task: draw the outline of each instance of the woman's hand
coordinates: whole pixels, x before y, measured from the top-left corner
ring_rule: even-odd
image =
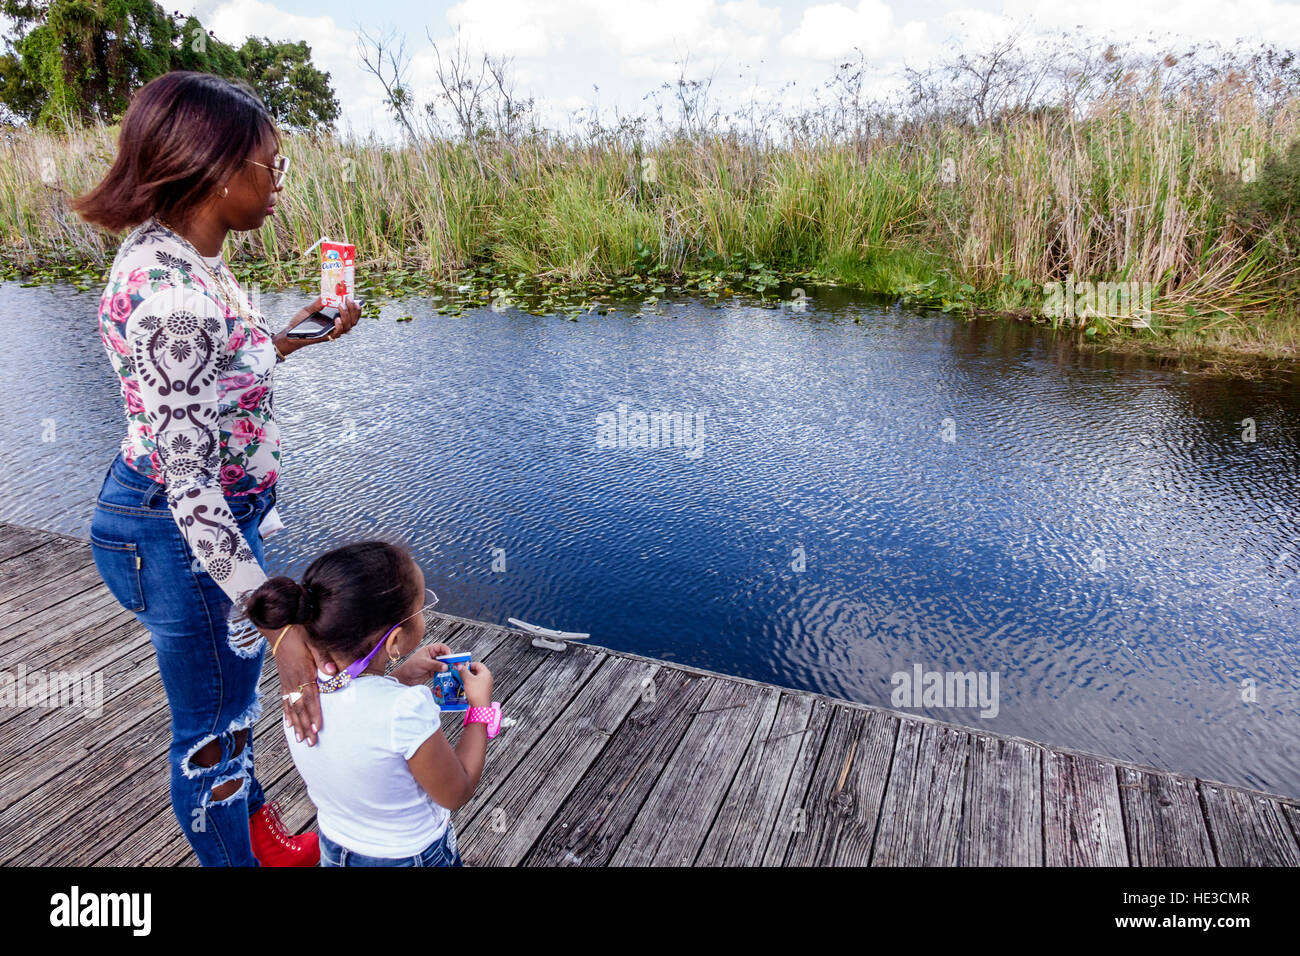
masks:
[[[287,355],[303,346],[333,340],[351,330],[359,320],[360,308],[352,298],[346,298],[344,306],[335,321],[333,330],[313,338],[288,338],[287,332],[323,308],[322,298],[318,296],[311,304],[299,310],[291,319],[287,327],[275,336],[275,340],[281,352]]]
[[[408,660],[393,670],[389,675],[404,684],[413,686],[427,682],[431,675],[448,670],[448,665],[444,662],[436,660],[438,656],[452,654],[451,650],[446,644],[434,643],[417,649]]]
[[[282,695],[282,708],[285,719],[293,725],[297,739],[301,742],[305,737],[310,747],[315,745],[318,732],[324,727],[316,681],[318,669],[330,674],[336,673],[337,669],[333,662],[325,657],[318,658],[303,638],[299,628],[293,627],[284,635],[275,654]],[[292,704],[285,696],[301,692],[301,696],[296,698]],[[276,635],[268,635],[268,640],[274,642]]]

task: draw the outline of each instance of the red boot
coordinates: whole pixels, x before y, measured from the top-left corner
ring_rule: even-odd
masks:
[[[320,858],[318,835],[314,831],[294,836],[285,829],[281,820],[277,803],[271,802],[263,805],[250,819],[250,834],[253,854],[263,867],[317,866]]]

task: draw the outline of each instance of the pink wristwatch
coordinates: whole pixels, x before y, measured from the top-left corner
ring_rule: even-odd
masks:
[[[501,704],[495,701],[488,707],[471,706],[467,708],[463,723],[464,727],[471,723],[482,723],[486,725],[486,734],[489,739],[494,738],[499,732],[501,721]]]

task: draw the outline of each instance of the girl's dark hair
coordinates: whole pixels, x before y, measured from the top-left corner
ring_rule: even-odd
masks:
[[[171,71],[148,82],[134,94],[122,120],[116,159],[99,184],[89,192],[72,200],[70,205],[85,220],[115,232],[141,223],[154,216],[180,224],[217,188],[239,170],[270,135],[279,147],[280,137],[273,120],[258,95],[247,82],[194,71]]]
[[[321,649],[346,654],[370,649],[383,632],[406,617],[420,592],[414,560],[405,548],[384,541],[370,540],[346,545],[321,555],[307,568],[301,584],[286,576],[271,577],[252,593],[245,604],[248,618],[261,629],[274,630],[293,624],[304,624],[310,643]]]

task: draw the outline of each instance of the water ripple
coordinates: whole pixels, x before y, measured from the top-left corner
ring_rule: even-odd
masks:
[[[590,317],[578,322],[486,310],[459,318],[437,316],[429,303],[407,302],[360,326],[340,345],[309,347],[278,368],[277,403],[284,430],[281,508],[287,531],[267,543],[273,568],[295,574],[327,546],[377,535],[408,541],[449,612],[503,623],[508,616],[590,633],[602,645],[890,707],[895,674],[923,670],[997,673],[998,716],[983,718],[975,707],[923,706],[916,712],[977,727],[1300,795],[1300,675],[1294,652],[1300,573],[1300,403],[1293,381],[1246,382],[1174,375],[1135,359],[1078,354],[1042,329],[891,311],[823,293],[808,314],[669,302],[663,315]],[[95,295],[0,285],[0,316],[15,400],[0,407],[0,517],[85,536],[95,493],[125,428],[116,386],[94,330]],[[671,411],[702,427],[697,455],[681,442],[657,448],[599,447],[598,423],[621,405],[634,412]],[[265,311],[290,315],[302,302],[270,294]]]

